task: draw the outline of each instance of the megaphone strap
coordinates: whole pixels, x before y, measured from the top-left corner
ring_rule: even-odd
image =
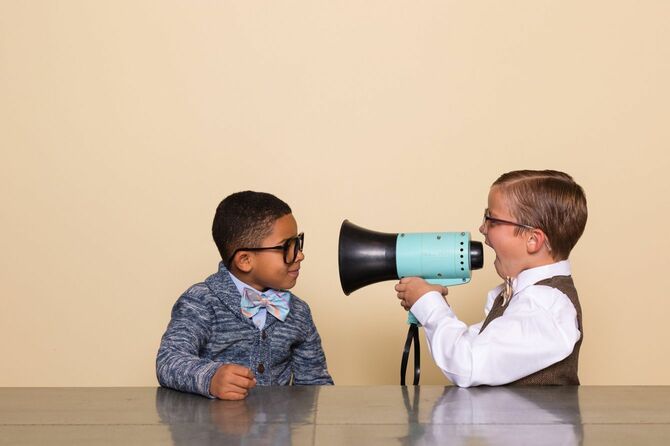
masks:
[[[409,356],[409,351],[414,343],[414,370],[413,385],[418,385],[420,378],[420,355],[419,330],[418,325],[411,323],[409,327],[407,336],[403,351],[401,362],[401,368],[400,372],[401,376],[400,383],[402,386],[406,386],[405,378]]]

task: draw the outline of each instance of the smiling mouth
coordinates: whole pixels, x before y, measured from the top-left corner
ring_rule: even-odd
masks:
[[[292,276],[296,276],[296,278],[299,274],[299,269],[295,269],[297,270],[289,271],[288,270],[288,274]]]

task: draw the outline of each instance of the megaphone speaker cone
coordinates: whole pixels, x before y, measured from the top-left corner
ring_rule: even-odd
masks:
[[[356,290],[370,284],[388,280],[393,280],[398,278],[396,263],[396,247],[397,233],[383,233],[369,230],[358,226],[345,219],[341,226],[339,238],[338,258],[340,281],[343,292],[347,295]]]

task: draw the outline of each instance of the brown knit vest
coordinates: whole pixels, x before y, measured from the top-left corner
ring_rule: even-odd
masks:
[[[576,309],[577,315],[578,329],[582,335],[575,345],[571,354],[564,359],[541,370],[530,375],[508,384],[509,385],[579,385],[578,370],[578,361],[579,353],[583,337],[582,318],[581,307],[579,302],[578,295],[573,283],[571,276],[555,276],[551,278],[543,280],[535,284],[547,286],[557,289],[567,295],[570,300]],[[493,305],[482,326],[480,333],[484,331],[488,324],[495,319],[503,315],[507,307],[503,305],[502,291],[496,298]]]

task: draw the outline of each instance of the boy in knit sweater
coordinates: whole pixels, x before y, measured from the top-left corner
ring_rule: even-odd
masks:
[[[212,228],[213,237],[222,258],[218,271],[203,282],[193,285],[175,302],[170,322],[162,339],[156,361],[157,377],[162,386],[215,398],[237,400],[245,398],[255,385],[332,385],[320,339],[307,304],[289,291],[296,283],[303,258],[304,235],[297,232],[297,224],[288,205],[271,194],[247,191],[229,195],[218,206]]]
[[[493,183],[488,196],[488,204],[480,230],[496,255],[494,266],[504,283],[489,292],[484,312],[487,318],[469,327],[457,318],[446,300],[447,288],[431,285],[419,278],[404,278],[395,287],[402,306],[413,313],[424,327],[432,356],[445,375],[458,386],[464,387],[481,385],[526,384],[547,385],[578,384],[578,359],[582,338],[582,320],[580,303],[572,279],[568,256],[582,234],[587,220],[586,198],[581,187],[567,174],[551,170],[539,171],[522,170],[505,173]]]

